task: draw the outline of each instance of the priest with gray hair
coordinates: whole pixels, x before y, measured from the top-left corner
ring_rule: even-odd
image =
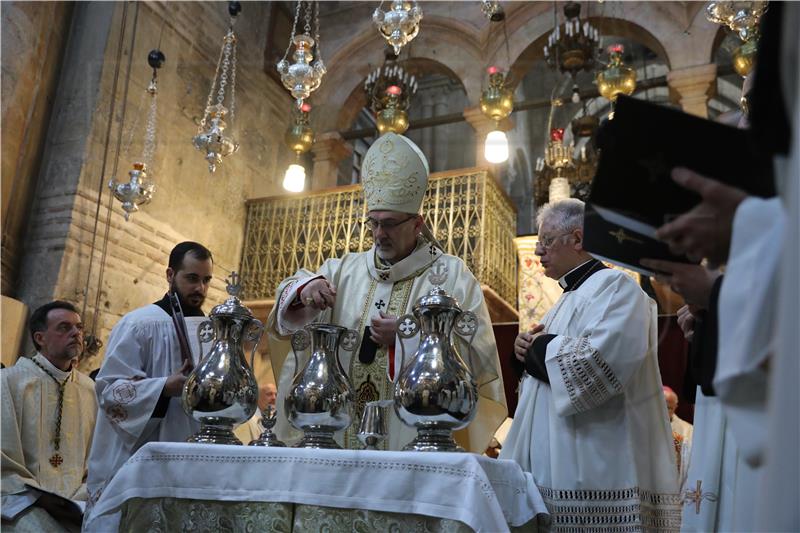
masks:
[[[526,365],[517,410],[499,458],[517,461],[524,470],[532,473],[551,515],[553,530],[607,531],[612,530],[679,530],[681,511],[675,455],[658,366],[656,305],[627,273],[607,267],[583,250],[583,202],[573,198],[546,205],[538,214],[538,240],[536,249],[546,276],[557,280],[564,292],[540,324],[516,337],[515,357]]]
[[[506,416],[507,411],[496,345],[490,318],[480,285],[465,263],[459,258],[445,253],[427,227],[420,213],[427,187],[429,171],[426,158],[414,143],[402,135],[387,133],[374,142],[365,155],[361,170],[361,177],[368,214],[365,223],[372,233],[374,244],[370,250],[326,260],[316,273],[303,269],[281,282],[277,290],[276,304],[267,320],[272,339],[287,341],[291,334],[313,321],[335,324],[355,330],[362,336],[360,345],[352,352],[341,351],[342,365],[355,389],[354,424],[336,439],[346,448],[363,448],[355,435],[366,402],[393,399],[393,381],[400,369],[401,354],[396,328],[397,317],[410,313],[417,300],[434,288],[429,276],[436,263],[446,269],[447,279],[440,286],[458,301],[464,311],[471,311],[478,317],[478,329],[472,344],[474,368],[473,373],[479,387],[478,413],[469,426],[454,436],[466,450],[482,453]],[[283,407],[296,369],[292,357],[287,358],[289,342],[281,342],[279,350],[273,350],[273,365],[279,370],[276,435],[289,444],[301,436],[289,426]],[[388,439],[380,445],[389,450],[399,450],[416,436],[415,430],[404,425],[391,410],[388,421]],[[455,338],[463,355],[469,354],[467,344]],[[408,352],[413,338],[405,341]]]

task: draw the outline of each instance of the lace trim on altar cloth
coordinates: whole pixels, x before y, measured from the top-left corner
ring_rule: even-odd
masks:
[[[161,462],[184,461],[220,463],[293,463],[301,465],[315,465],[336,468],[370,469],[385,471],[396,470],[413,471],[441,475],[453,476],[471,480],[478,484],[483,495],[490,500],[497,500],[495,492],[491,484],[477,472],[468,469],[445,465],[434,465],[416,464],[397,461],[354,459],[334,459],[303,457],[277,456],[233,456],[221,457],[216,455],[159,453],[151,456],[133,456],[126,464],[149,462]]]
[[[644,490],[637,487],[611,490],[558,490],[540,486],[539,490],[551,516],[551,532],[605,532],[614,533],[679,531],[681,526],[681,502],[679,494],[659,493]]]
[[[623,390],[622,386],[607,363],[602,359],[591,345],[588,338],[565,338],[559,348],[556,358],[566,390],[575,409],[579,412],[590,410],[602,404],[611,397],[620,394]]]

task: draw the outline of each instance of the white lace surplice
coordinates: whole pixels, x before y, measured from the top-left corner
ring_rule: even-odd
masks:
[[[566,292],[544,318],[545,332],[558,335],[548,343],[545,363],[550,381],[549,385],[527,375],[523,378],[515,420],[499,457],[517,461],[523,469],[532,473],[551,512],[556,530],[579,524],[586,529],[601,531],[615,524],[638,524],[647,529],[677,529],[681,521],[674,446],[665,405],[656,355],[657,333],[655,305],[628,275],[616,270],[604,269],[592,275],[575,290]]]
[[[87,483],[90,495],[94,498],[126,460],[145,443],[153,441],[183,441],[199,429],[199,424],[187,416],[182,407],[179,397],[171,398],[164,418],[152,417],[167,378],[182,367],[179,344],[172,319],[161,307],[151,304],[125,315],[113,329],[109,339],[104,362],[98,375],[96,388],[100,411],[97,421]],[[196,332],[199,325],[206,317],[186,317],[187,332],[195,366],[198,362],[199,346]]]

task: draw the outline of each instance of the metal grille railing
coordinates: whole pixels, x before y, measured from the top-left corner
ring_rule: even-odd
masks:
[[[244,296],[249,300],[272,299],[279,282],[302,267],[315,272],[326,259],[369,249],[373,244],[371,233],[363,223],[367,213],[362,191],[359,184],[297,195],[272,197],[248,201],[245,239],[241,268]],[[486,169],[474,168],[431,174],[422,213],[428,225],[447,253],[460,257],[465,261],[481,284],[487,285],[512,307],[516,308],[516,254],[514,246],[516,215],[514,207]]]

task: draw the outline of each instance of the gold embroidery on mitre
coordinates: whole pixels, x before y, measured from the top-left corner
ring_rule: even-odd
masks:
[[[422,203],[427,184],[427,165],[422,155],[411,142],[393,134],[387,134],[380,138],[367,152],[362,169],[362,183],[368,210],[394,210],[406,212],[417,212]]]

